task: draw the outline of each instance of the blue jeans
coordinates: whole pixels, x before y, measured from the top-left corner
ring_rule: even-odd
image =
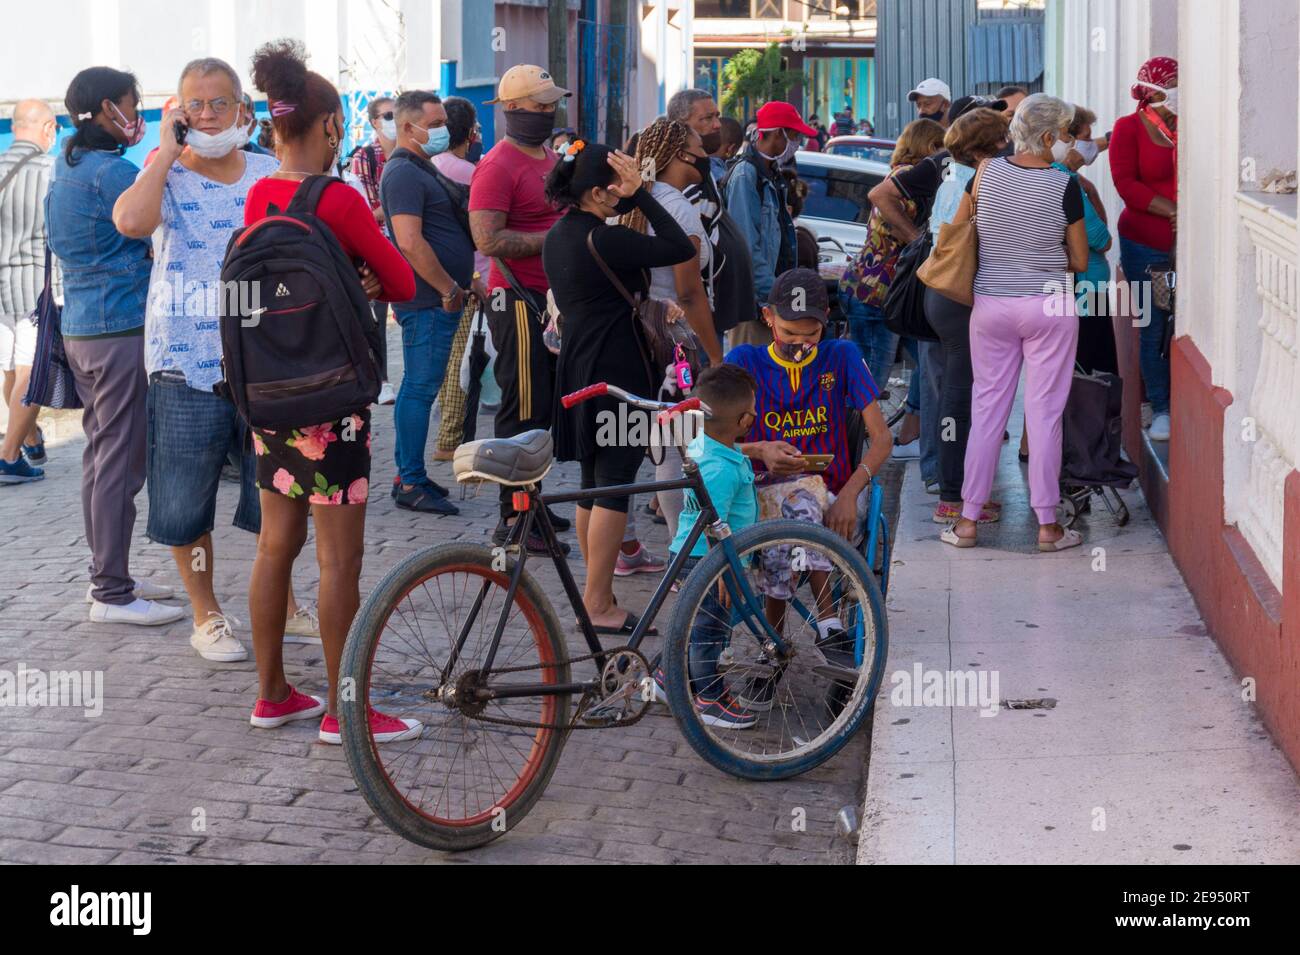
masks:
[[[1168,413],[1170,405],[1170,370],[1168,357],[1161,354],[1165,334],[1170,315],[1168,311],[1157,308],[1148,295],[1144,297],[1151,320],[1139,328],[1139,363],[1147,398],[1151,404],[1153,413]],[[1152,265],[1164,265],[1171,261],[1171,253],[1166,253],[1130,240],[1120,237],[1120,262],[1127,281],[1149,283],[1150,279],[1147,268]]]
[[[889,372],[893,365],[899,338],[884,325],[882,309],[863,303],[854,296],[842,294],[840,300],[842,309],[847,318],[850,336],[858,346],[879,392],[888,389]]]
[[[404,365],[403,376],[394,407],[395,459],[401,482],[406,486],[426,481],[425,456],[431,410],[443,382],[454,337],[460,323],[460,313],[451,313],[440,308],[410,309],[394,307],[395,317],[401,328]]]
[[[920,420],[920,466],[923,482],[936,484],[940,479],[939,454],[942,424],[940,412],[940,399],[944,385],[944,358],[940,342],[916,341],[917,367],[912,379],[912,384],[918,395]]]
[[[716,585],[702,600],[691,627],[688,654],[688,670],[692,697],[713,701],[719,699],[724,693],[724,683],[718,672],[718,658],[730,639],[730,610],[718,600]],[[701,558],[687,558],[678,579],[683,581]]]
[[[256,485],[256,466],[246,426],[230,402],[212,392],[191,388],[177,372],[154,372],[150,377],[146,399],[147,417],[146,467],[149,508],[146,534],[152,542],[172,547],[187,547],[213,530],[221,471],[231,453],[240,461],[240,488],[233,526],[256,534],[260,531],[260,502]]]

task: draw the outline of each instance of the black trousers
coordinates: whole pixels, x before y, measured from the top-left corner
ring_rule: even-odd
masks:
[[[971,362],[969,325],[972,308],[953,301],[930,289],[926,289],[924,301],[925,315],[940,338],[944,371],[942,392],[940,396],[939,437],[940,500],[947,503],[961,503],[964,477],[964,461],[970,429],[973,372]]]
[[[554,393],[556,377],[556,357],[545,346],[542,338],[543,326],[538,318],[545,314],[545,295],[525,289],[529,299],[523,299],[507,288],[502,295],[493,290],[486,305],[488,326],[497,352],[494,375],[501,392],[500,405],[495,417],[495,437],[509,437],[534,429],[550,429],[552,425]],[[512,516],[511,488],[501,485],[500,512],[503,519]]]

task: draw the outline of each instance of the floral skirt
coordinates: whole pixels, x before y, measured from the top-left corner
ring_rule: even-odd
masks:
[[[371,458],[371,412],[365,409],[339,421],[286,430],[253,429],[253,441],[256,458],[257,485],[260,489],[277,492],[293,499],[305,496],[309,503],[315,505],[365,504],[368,495]]]

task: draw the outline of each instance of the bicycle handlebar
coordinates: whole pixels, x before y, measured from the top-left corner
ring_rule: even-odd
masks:
[[[561,402],[564,408],[569,409],[589,399],[606,395],[614,397],[632,406],[646,411],[659,413],[658,419],[661,423],[676,414],[691,410],[702,410],[707,416],[711,411],[696,397],[688,398],[676,404],[643,398],[632,394],[619,387],[602,382],[593,384],[562,397]]]
[[[707,408],[703,405],[698,397],[690,397],[678,403],[659,411],[657,418],[658,423],[664,424],[676,415],[693,410],[704,410],[707,415]]]
[[[561,401],[564,408],[569,409],[590,398],[606,395],[609,386],[604,382],[591,385],[562,397]]]

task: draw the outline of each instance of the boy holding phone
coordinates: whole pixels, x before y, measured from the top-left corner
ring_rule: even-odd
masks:
[[[869,504],[870,481],[891,453],[892,435],[876,401],[879,391],[853,341],[823,338],[828,320],[829,301],[825,282],[815,270],[796,267],[777,277],[762,315],[774,335],[770,346],[740,345],[728,353],[725,360],[749,371],[757,381],[756,417],[740,449],[760,463],[758,494],[761,519],[784,518],[821,523],[853,543],[858,543]],[[793,591],[788,549],[775,547],[763,555],[765,595],[769,620],[778,625]],[[830,642],[844,626],[834,615],[825,585],[830,566],[818,554],[808,554],[813,586],[819,600],[819,638]],[[862,414],[869,443],[860,463],[853,460],[847,437],[848,414]]]

